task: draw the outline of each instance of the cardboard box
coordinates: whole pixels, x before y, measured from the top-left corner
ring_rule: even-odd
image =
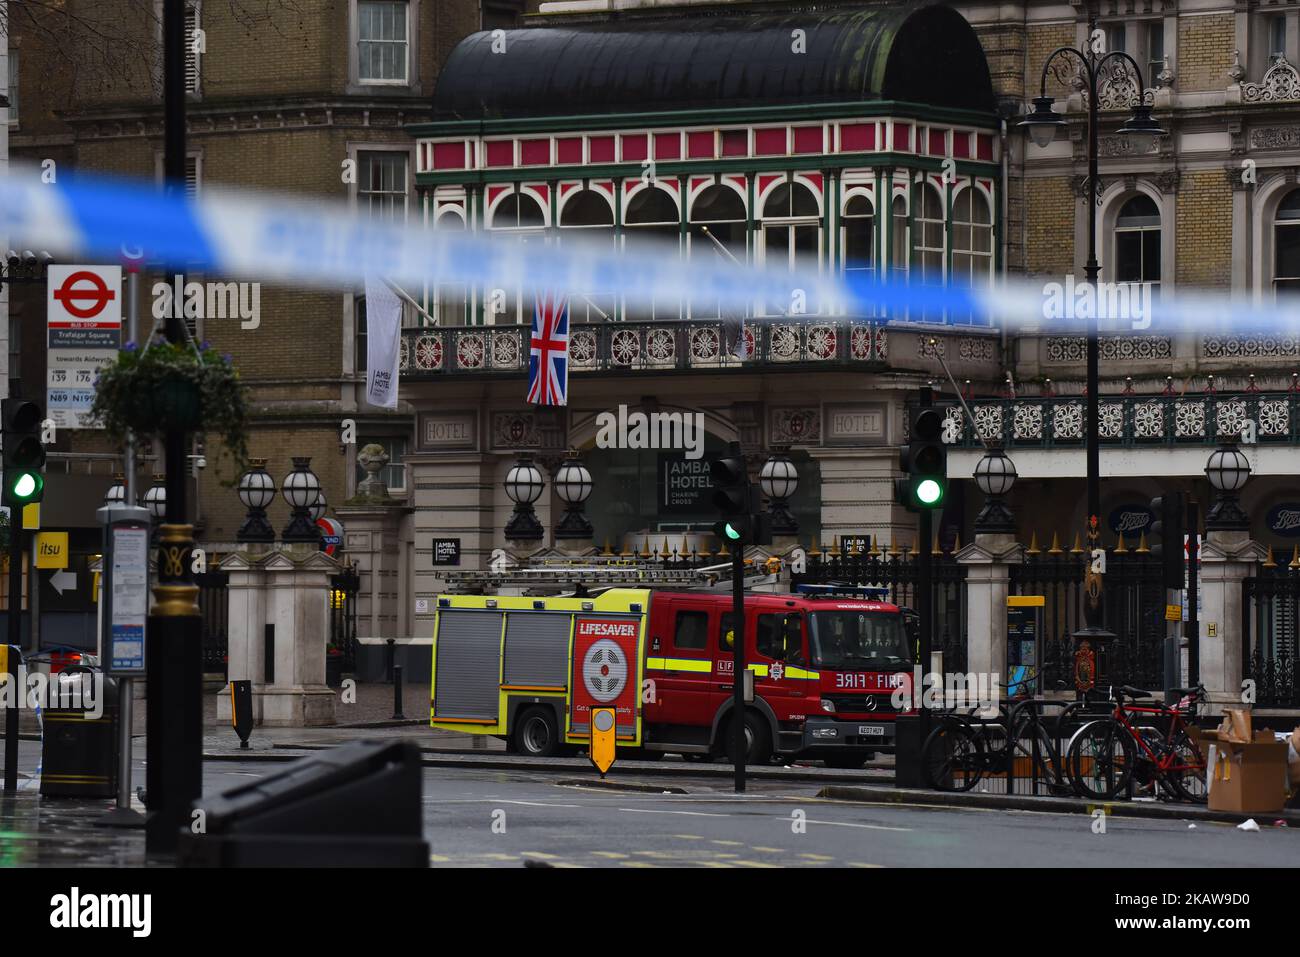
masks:
[[[1215,731],[1203,733],[1207,746],[1208,807],[1212,810],[1246,813],[1264,813],[1281,811],[1286,801],[1288,743],[1276,741],[1271,732],[1257,731],[1252,742],[1243,744],[1225,740],[1228,735]]]

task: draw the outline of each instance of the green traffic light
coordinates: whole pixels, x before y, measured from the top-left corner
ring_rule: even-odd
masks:
[[[923,505],[930,506],[938,504],[943,496],[943,489],[940,483],[933,479],[925,479],[916,485],[915,493],[917,501]]]
[[[24,472],[18,474],[11,485],[11,492],[14,498],[21,501],[35,496],[41,489],[44,481],[38,473]]]
[[[739,541],[742,533],[729,523],[725,523],[725,531],[727,538],[733,541]]]

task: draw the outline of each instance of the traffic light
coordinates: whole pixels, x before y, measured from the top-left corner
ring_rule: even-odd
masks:
[[[1155,516],[1150,532],[1152,539],[1160,538],[1160,542],[1150,544],[1151,552],[1161,557],[1163,582],[1166,589],[1180,589],[1184,588],[1183,519],[1186,510],[1183,492],[1175,492],[1151,499],[1150,507]]]
[[[44,479],[41,471],[46,463],[46,452],[40,440],[40,433],[43,416],[42,410],[33,402],[6,397],[0,404],[0,416],[2,420],[3,492],[3,504],[20,508],[28,504],[39,502],[43,499]]]
[[[940,410],[926,406],[910,409],[910,442],[902,451],[900,465],[905,476],[896,483],[899,502],[911,509],[937,509],[943,506],[947,490],[947,446],[942,442],[943,422]]]
[[[770,518],[763,509],[761,491],[750,483],[743,456],[739,443],[732,442],[725,454],[709,461],[711,481],[714,491],[712,502],[723,518],[712,527],[720,540],[729,545],[754,545],[771,543],[771,527]]]

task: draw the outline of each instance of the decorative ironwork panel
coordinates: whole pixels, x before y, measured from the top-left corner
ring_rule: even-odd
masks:
[[[1300,569],[1280,566],[1258,568],[1255,576],[1245,579],[1243,585],[1242,657],[1244,677],[1254,682],[1256,707],[1300,708]]]
[[[228,674],[228,589],[229,573],[218,568],[207,572],[195,574],[195,582],[199,588],[198,601],[201,619],[201,632],[204,674]]]

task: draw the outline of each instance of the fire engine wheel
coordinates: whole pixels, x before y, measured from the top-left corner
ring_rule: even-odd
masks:
[[[514,736],[513,747],[517,753],[528,756],[546,757],[558,754],[561,748],[558,729],[553,711],[547,708],[535,707],[523,711],[517,718]]]
[[[772,750],[770,733],[766,720],[757,712],[747,711],[744,716],[744,731],[747,751],[745,761],[748,765],[765,765],[771,762]],[[729,720],[723,730],[725,751],[730,762],[735,762],[733,734]]]

